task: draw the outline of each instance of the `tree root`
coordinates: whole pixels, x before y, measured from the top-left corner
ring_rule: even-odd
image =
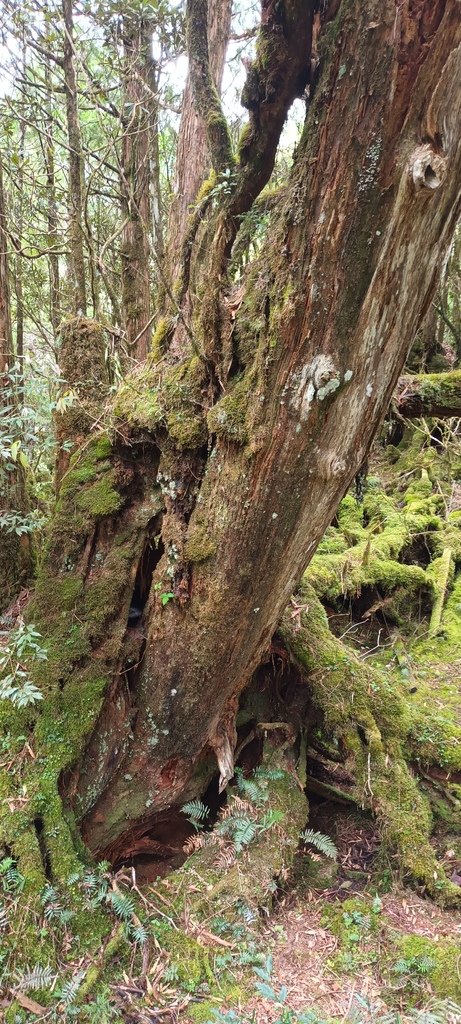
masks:
[[[354,797],[361,806],[371,808],[380,823],[383,839],[397,854],[402,871],[424,885],[431,896],[446,905],[461,906],[461,889],[449,881],[437,861],[430,840],[433,821],[428,800],[419,789],[417,781],[407,763],[404,746],[411,725],[411,713],[402,688],[398,692],[395,679],[389,680],[384,674],[362,662],[330,632],[325,611],[311,586],[304,581],[300,596],[301,615],[295,620],[287,611],[281,627],[281,634],[291,656],[303,675],[311,693],[312,703],[321,714],[325,731],[343,752],[346,764],[354,773],[356,780]]]

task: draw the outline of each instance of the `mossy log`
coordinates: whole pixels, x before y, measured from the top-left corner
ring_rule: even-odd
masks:
[[[379,587],[386,595],[401,587],[407,602],[410,595],[423,590],[431,591],[435,582],[420,565],[399,562],[399,555],[418,537],[436,533],[443,527],[439,513],[442,502],[440,495],[432,494],[432,483],[421,480],[413,483],[407,490],[400,504],[379,487],[369,491],[360,505],[351,493],[342,502],[338,511],[338,530],[328,529],[307,570],[307,577],[320,598],[330,599],[345,595],[357,596],[365,586]]]
[[[432,576],[435,593],[435,598],[432,610],[429,627],[429,636],[432,637],[437,633],[440,627],[442,618],[443,608],[450,580],[453,579],[454,571],[451,548],[447,547],[440,558],[431,563]]]
[[[425,417],[456,417],[461,415],[461,369],[443,373],[405,375],[400,378],[394,398],[394,406],[400,414],[408,418]]]

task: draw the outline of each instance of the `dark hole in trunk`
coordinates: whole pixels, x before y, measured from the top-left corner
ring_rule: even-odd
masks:
[[[157,516],[148,526],[146,541],[138,565],[132,597],[128,614],[127,628],[134,628],[140,623],[150,592],[154,572],[164,552],[164,546],[160,535],[161,523],[161,516]]]
[[[44,824],[42,816],[37,816],[34,820],[34,826],[36,833],[43,865],[46,878],[51,882],[52,880],[51,866],[45,840],[44,831]]]

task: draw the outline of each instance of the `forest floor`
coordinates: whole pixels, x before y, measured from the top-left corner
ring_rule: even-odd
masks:
[[[371,823],[360,822],[355,815],[346,813],[337,821],[338,869],[331,886],[322,890],[309,887],[309,875],[281,899],[275,912],[261,932],[261,945],[273,956],[272,985],[277,990],[286,985],[288,1007],[298,1012],[314,1011],[321,1021],[348,1022],[360,1019],[361,1024],[377,1022],[393,1007],[403,1014],[411,1008],[429,1005],[434,996],[445,996],[461,985],[461,913],[441,910],[430,901],[394,882],[387,894],[382,892],[385,870],[378,879],[373,867],[379,857],[379,842]],[[425,957],[434,964],[434,950],[443,948],[447,939],[459,947],[457,962],[458,982],[446,979],[446,988],[440,976],[434,982],[426,971]],[[245,1016],[254,1015],[255,1024],[271,1024],[280,1018],[280,1009],[262,996],[254,996],[245,1007]],[[461,1018],[449,1017],[457,1024]]]
[[[399,878],[399,863],[385,855],[375,820],[367,813],[313,797],[310,802],[310,825],[333,838],[339,854],[334,862],[319,855],[298,852],[291,873],[281,880],[270,913],[258,917],[242,907],[240,919],[213,918],[198,925],[192,920],[184,920],[184,932],[203,945],[213,976],[212,996],[206,982],[195,986],[191,977],[190,994],[187,976],[178,985],[169,961],[160,954],[148,972],[152,1004],[140,1011],[136,986],[113,985],[113,994],[125,1021],[141,1024],[253,1024],[414,1024],[461,1024],[461,911],[443,909],[415,889],[405,886]],[[449,836],[441,831],[432,839],[441,856],[444,849],[446,864],[453,864],[455,875],[460,865],[458,850],[449,849]],[[143,888],[147,896],[157,897],[156,884]]]

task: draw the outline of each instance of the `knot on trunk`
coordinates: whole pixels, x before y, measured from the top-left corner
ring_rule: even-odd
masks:
[[[441,155],[436,152],[430,144],[425,144],[418,147],[414,152],[410,160],[409,170],[414,186],[415,192],[430,191],[436,190],[442,183],[444,179],[446,171],[446,159]]]

